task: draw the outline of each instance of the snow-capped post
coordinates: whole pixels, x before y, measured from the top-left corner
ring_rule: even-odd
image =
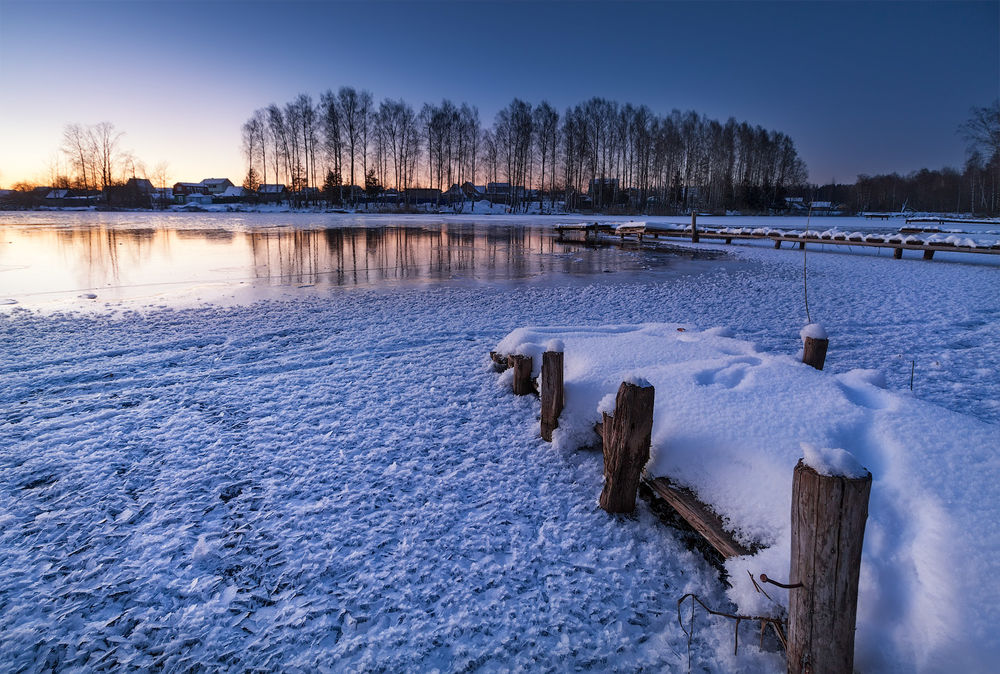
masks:
[[[541,378],[541,413],[540,432],[543,440],[551,442],[553,430],[558,427],[558,419],[563,407],[564,399],[563,374],[564,364],[563,343],[558,340],[552,340],[547,345],[542,357]]]
[[[791,553],[789,585],[789,630],[787,644],[787,671],[791,674],[818,674],[852,672],[860,565],[872,476],[844,450],[811,450],[817,453],[840,452],[853,466],[844,471],[837,460],[813,462],[807,449],[805,458],[794,468],[791,516]]]
[[[613,417],[603,413],[603,446],[605,483],[600,498],[600,507],[610,513],[630,513],[634,510],[637,490],[641,473],[649,459],[653,418],[654,387],[642,378],[634,377],[621,384],[617,393]]]
[[[800,336],[803,341],[803,351],[802,362],[811,366],[818,370],[822,370],[824,366],[829,343],[829,339],[825,330],[820,324],[812,323],[804,327],[800,332]]]
[[[697,214],[696,210],[692,210],[691,217],[691,224],[692,230],[691,241],[695,243],[699,242],[699,237],[697,227]]]
[[[515,354],[508,357],[508,361],[509,367],[513,368],[513,393],[516,395],[527,395],[534,392],[531,375],[533,366],[533,362],[531,356],[519,354]]]

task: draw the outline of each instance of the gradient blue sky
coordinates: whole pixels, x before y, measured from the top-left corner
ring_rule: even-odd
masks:
[[[811,180],[851,182],[857,175],[962,164],[965,144],[955,131],[973,106],[984,106],[1000,96],[1000,2],[514,2],[294,3],[201,1],[197,2],[61,2],[0,0],[0,185],[46,176],[66,123],[110,121],[126,134],[122,142],[150,167],[166,160],[172,181],[225,175],[238,183],[244,171],[240,150],[239,126],[255,108],[347,84],[372,91],[376,99],[401,96],[415,106],[445,97],[477,105],[485,124],[515,96],[535,103],[545,98],[560,109],[595,95],[648,105],[658,112],[690,108],[720,120],[731,116],[790,134],[808,165]]]

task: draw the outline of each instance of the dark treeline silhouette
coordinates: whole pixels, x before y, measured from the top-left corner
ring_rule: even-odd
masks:
[[[989,106],[973,108],[968,120],[959,127],[959,132],[967,142],[967,157],[962,171],[947,167],[937,170],[922,169],[903,176],[894,173],[886,175],[859,175],[855,185],[824,186],[831,192],[835,189],[844,203],[856,211],[917,211],[969,213],[988,215],[1000,215],[1000,99]]]
[[[397,207],[415,204],[462,204],[482,199],[508,206],[511,211],[568,209],[623,213],[669,214],[682,212],[807,213],[811,204],[826,213],[925,211],[1000,215],[1000,100],[974,109],[958,131],[968,144],[963,168],[922,169],[909,174],[859,175],[854,184],[810,185],[792,140],[785,134],[731,119],[723,123],[689,111],[657,115],[647,107],[594,98],[559,113],[546,101],[533,106],[517,98],[497,114],[491,126],[482,125],[477,107],[445,100],[416,110],[404,100],[385,99],[376,105],[370,92],[344,87],[322,93],[317,102],[304,93],[282,107],[275,104],[256,110],[241,127],[247,170],[242,184],[251,192],[233,199],[254,203],[281,201],[353,205],[375,203]],[[0,209],[98,205],[115,208],[162,207],[186,200],[168,187],[167,164],[161,161],[153,170],[119,144],[123,135],[109,121],[94,125],[67,124],[60,148],[66,163],[52,162],[47,187],[21,182],[0,193]]]
[[[434,190],[440,200],[452,195],[483,198],[508,205],[512,211],[525,210],[533,201],[543,210],[563,201],[567,208],[611,211],[666,212],[695,209],[717,211],[782,209],[788,191],[806,184],[806,168],[788,135],[731,119],[721,123],[692,111],[658,115],[647,107],[593,98],[560,114],[547,101],[534,105],[516,98],[499,112],[490,127],[483,127],[476,107],[445,100],[438,104],[425,104],[419,111],[405,101],[386,99],[376,105],[370,92],[346,87],[322,93],[317,101],[305,93],[283,106],[273,104],[255,111],[241,128],[247,168],[243,187],[256,190],[261,184],[281,184],[300,197],[354,203],[386,188],[402,199],[419,188]]]

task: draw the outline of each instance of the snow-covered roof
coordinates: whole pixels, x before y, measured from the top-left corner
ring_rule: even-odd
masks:
[[[832,202],[828,201],[813,201],[810,205],[814,208],[829,208],[832,206]]]
[[[224,197],[241,197],[246,195],[247,190],[242,187],[234,186],[228,186],[224,191],[219,194],[219,196]]]
[[[47,199],[59,199],[66,198],[69,194],[69,189],[54,189],[47,193],[45,197]]]
[[[207,179],[203,179],[200,184],[203,186],[216,186],[221,185],[225,183],[230,182],[228,178],[209,178]]]
[[[278,193],[286,191],[286,186],[282,184],[261,184],[258,188],[258,193]]]

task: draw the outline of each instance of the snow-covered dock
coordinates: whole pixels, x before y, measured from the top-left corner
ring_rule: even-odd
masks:
[[[936,234],[923,238],[912,235],[851,232],[829,229],[821,232],[812,230],[801,231],[760,227],[753,228],[681,227],[667,227],[642,223],[626,223],[619,225],[594,223],[559,225],[554,226],[558,236],[563,239],[568,233],[583,231],[586,240],[611,237],[624,241],[628,238],[642,242],[647,237],[653,239],[685,239],[695,242],[703,240],[729,244],[739,240],[769,240],[774,242],[774,247],[779,248],[786,242],[797,243],[800,250],[808,244],[838,246],[886,248],[894,250],[894,258],[901,258],[904,250],[921,251],[924,259],[932,259],[936,252],[949,252],[1000,255],[1000,242],[977,242],[970,238],[953,235],[944,236]]]

